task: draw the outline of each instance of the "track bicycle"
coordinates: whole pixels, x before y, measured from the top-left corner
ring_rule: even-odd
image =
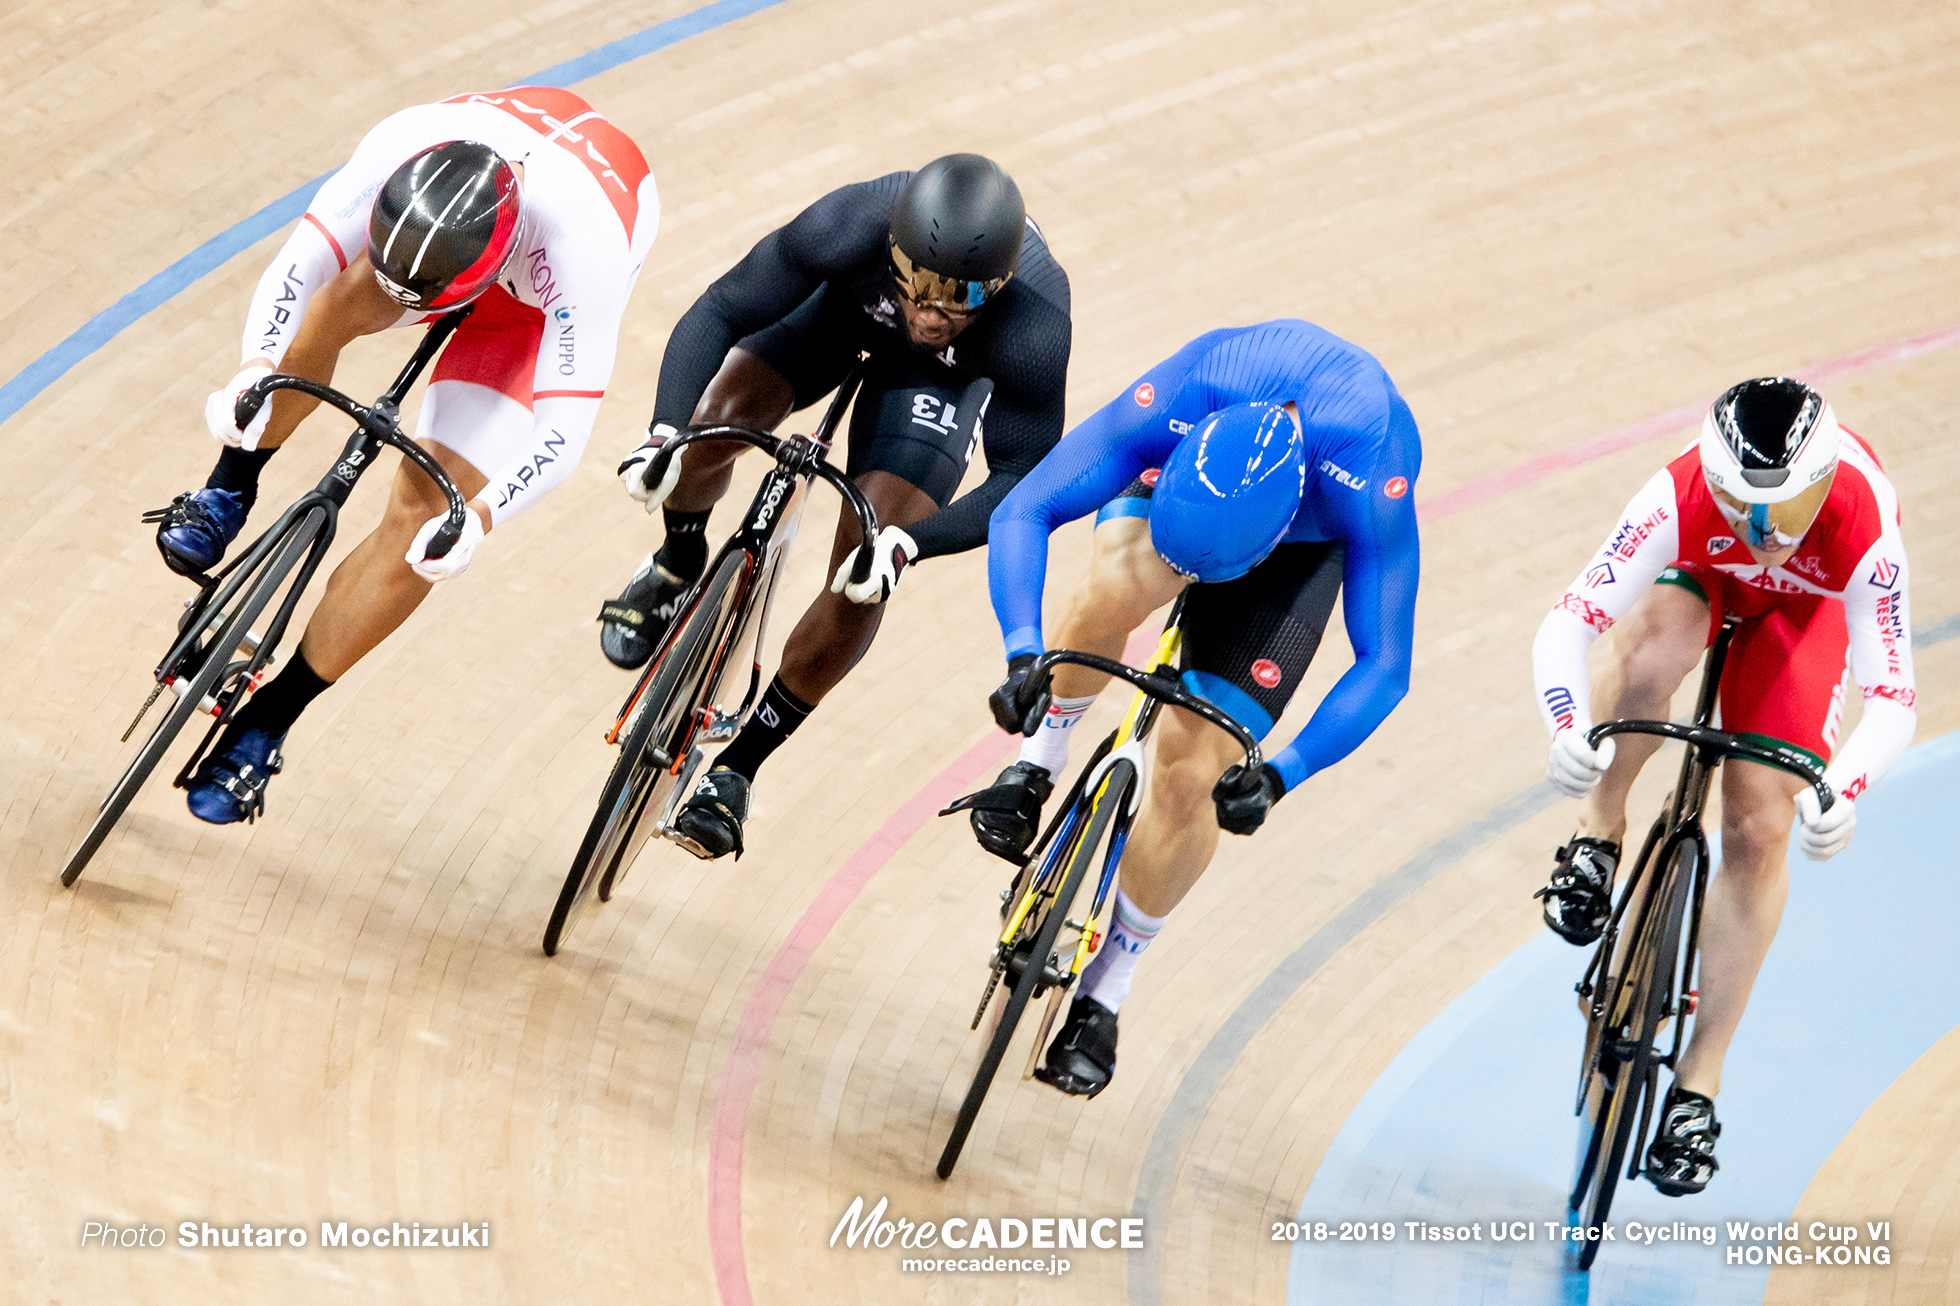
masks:
[[[1092,668],[1128,682],[1138,690],[1119,726],[1100,742],[1001,897],[1003,926],[993,948],[987,980],[969,1029],[977,1030],[991,1006],[996,1010],[991,1034],[937,1164],[938,1177],[949,1178],[1028,1005],[1045,994],[1048,999],[1021,1079],[1032,1078],[1064,999],[1105,938],[1119,863],[1143,795],[1144,743],[1163,705],[1185,709],[1232,735],[1244,752],[1244,773],[1254,787],[1264,761],[1257,741],[1237,720],[1181,687],[1175,665],[1182,646],[1180,597],[1160,637],[1150,672],[1093,654],[1062,649],[1042,653],[1030,669],[1026,685],[1041,686],[1055,666],[1067,663]],[[1098,871],[1089,908],[1079,921],[1069,916],[1092,869]],[[970,810],[990,792],[983,790],[952,803],[941,815]]]
[[[879,528],[873,508],[848,472],[827,461],[827,453],[865,374],[861,361],[838,387],[814,435],[783,437],[735,426],[697,426],[666,442],[647,469],[647,483],[658,484],[686,445],[704,441],[736,441],[761,449],[776,461],[759,485],[740,529],[723,545],[691,589],[604,738],[621,748],[546,926],[542,950],[552,956],[592,895],[607,902],[645,843],[657,833],[702,858],[709,854],[676,829],[673,822],[704,760],[704,747],[731,739],[761,694],[763,643],[780,573],[814,479],[834,486],[858,520],[863,539],[849,578],[854,584],[869,577]],[[720,705],[722,687],[746,647],[749,673],[746,693],[733,711]],[[990,381],[973,381],[958,408],[974,441]]]
[[[433,322],[393,384],[369,407],[328,386],[278,372],[260,379],[239,396],[233,414],[239,428],[247,427],[276,390],[293,389],[339,409],[358,423],[338,459],[316,487],[302,496],[244,551],[214,574],[182,572],[199,586],[178,622],[178,635],[154,670],[155,686],[121,739],[126,743],[165,689],[175,695],[164,715],[103,802],[93,823],[61,872],[61,884],[72,886],[192,715],[201,711],[213,718],[210,727],[172,783],[184,789],[230,714],[260,682],[302,596],[334,539],[340,507],[384,446],[395,448],[442,490],[448,502],[447,519],[431,540],[428,557],[445,557],[461,535],[467,509],[462,495],[437,462],[399,429],[399,403],[470,310],[467,306]],[[262,633],[256,624],[290,577],[291,583]],[[168,508],[144,515],[147,524],[164,522]],[[256,804],[246,815],[253,821],[262,809]]]
[[[1567,1205],[1592,1236],[1578,1243],[1578,1270],[1591,1269],[1619,1180],[1640,1178],[1660,1067],[1674,1068],[1699,997],[1695,977],[1701,914],[1712,863],[1701,819],[1716,766],[1726,759],[1741,759],[1787,772],[1812,786],[1826,811],[1835,800],[1819,766],[1806,752],[1711,728],[1717,693],[1738,618],[1726,619],[1711,648],[1691,725],[1645,720],[1607,721],[1586,734],[1592,747],[1617,734],[1644,734],[1683,741],[1688,747],[1674,792],[1649,832],[1577,990],[1588,1022],[1574,1114],[1582,1118],[1574,1178]],[[1673,1020],[1672,1043],[1664,1053],[1658,1047],[1664,1025]]]

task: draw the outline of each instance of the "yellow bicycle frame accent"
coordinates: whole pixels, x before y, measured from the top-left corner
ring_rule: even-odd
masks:
[[[1111,909],[1112,894],[1106,898],[1079,938],[1068,973],[1071,979],[1079,976],[1092,951],[1091,945],[1100,938]],[[999,940],[1002,946],[1011,948],[1018,938],[1022,926],[1037,899],[1041,876],[1030,876],[1029,883],[1011,912]],[[1135,738],[1139,721],[1146,706],[1153,701],[1147,694],[1137,690],[1116,732],[1112,748],[1120,748]],[[1181,650],[1182,628],[1172,623],[1160,635],[1150,667],[1175,666]],[[1092,796],[1089,807],[1072,838],[1078,838],[1101,803],[1108,798],[1108,780],[1105,776]],[[1071,847],[1054,864],[1065,868],[1074,853]],[[1071,904],[1057,904],[1056,909],[1065,910]]]

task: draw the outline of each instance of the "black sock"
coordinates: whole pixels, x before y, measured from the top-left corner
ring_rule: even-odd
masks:
[[[769,685],[753,713],[736,737],[716,759],[715,768],[736,771],[752,782],[759,767],[803,722],[815,708],[790,692],[779,675]]]
[[[254,692],[232,723],[236,730],[258,729],[277,739],[283,738],[307,706],[333,683],[322,679],[309,664],[302,653],[296,651],[292,661],[277,676]]]
[[[206,487],[234,492],[240,496],[244,506],[249,510],[255,502],[260,474],[276,449],[247,450],[228,446],[223,449],[216,465],[207,480]]]
[[[663,508],[663,518],[666,534],[665,542],[655,556],[656,563],[677,577],[690,582],[698,578],[706,566],[708,551],[704,532],[711,511],[685,512],[670,508]]]

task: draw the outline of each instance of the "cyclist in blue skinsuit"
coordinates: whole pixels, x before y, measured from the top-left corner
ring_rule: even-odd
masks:
[[[1028,667],[1045,647],[1040,615],[1050,532],[1099,508],[1089,577],[1071,599],[1052,644],[1119,658],[1131,632],[1185,589],[1183,682],[1263,738],[1273,728],[1312,659],[1339,591],[1355,660],[1298,735],[1246,783],[1233,739],[1186,712],[1168,709],[1160,720],[1148,798],[1126,849],[1110,935],[1091,963],[1039,1077],[1069,1093],[1093,1097],[1114,1074],[1117,1010],[1130,985],[1137,957],[1208,864],[1220,830],[1250,835],[1276,800],[1359,746],[1403,697],[1408,687],[1419,556],[1413,489],[1422,457],[1417,429],[1407,406],[1372,356],[1316,326],[1291,319],[1205,333],[1070,432],[993,512],[989,540],[990,589],[1009,658],[1008,678],[989,700],[997,721],[1013,732],[1040,718],[1018,760],[974,806],[975,832],[987,850],[1018,861],[1034,835],[1053,778],[1066,765],[1068,733],[1109,678],[1080,666],[1057,667],[1049,686],[1028,684]]]

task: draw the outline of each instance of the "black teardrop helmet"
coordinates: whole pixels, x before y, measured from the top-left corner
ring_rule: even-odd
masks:
[[[513,167],[486,144],[456,139],[421,150],[396,169],[377,193],[370,216],[368,255],[381,288],[408,309],[437,312],[462,305],[494,283],[518,246],[521,231],[522,189]]]
[[[975,154],[953,154],[932,161],[910,177],[894,204],[890,225],[891,268],[900,293],[918,307],[931,307],[957,317],[973,313],[1007,283],[1017,267],[1025,229],[1025,208],[1019,189],[1007,172],[991,160]]]

